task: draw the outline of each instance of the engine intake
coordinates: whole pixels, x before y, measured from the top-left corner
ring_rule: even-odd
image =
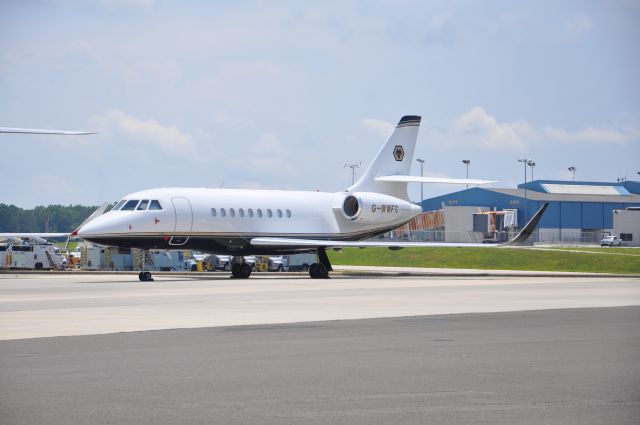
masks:
[[[362,209],[361,203],[358,198],[352,195],[348,195],[344,200],[342,209],[345,216],[351,220],[355,220],[358,216]]]

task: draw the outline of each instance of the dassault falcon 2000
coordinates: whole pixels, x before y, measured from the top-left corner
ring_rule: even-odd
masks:
[[[232,277],[248,278],[252,270],[244,260],[245,255],[317,252],[318,262],[310,266],[309,273],[312,278],[327,278],[332,268],[325,251],[329,248],[382,246],[392,248],[415,246],[476,246],[486,248],[494,246],[483,244],[421,243],[411,242],[374,242],[365,240],[394,229],[408,222],[421,212],[421,208],[408,200],[407,182],[475,184],[492,183],[484,180],[453,179],[409,176],[421,116],[404,116],[359,180],[343,192],[329,193],[311,191],[245,190],[200,188],[159,188],[128,194],[109,211],[86,222],[74,233],[84,240],[103,245],[132,248],[168,250],[175,249],[188,249],[212,253],[232,255]],[[509,244],[520,243],[527,239],[546,208],[544,206]],[[151,280],[151,273],[142,271],[139,276],[140,280]]]

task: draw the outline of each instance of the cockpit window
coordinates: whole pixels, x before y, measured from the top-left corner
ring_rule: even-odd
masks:
[[[149,210],[162,210],[162,207],[158,200],[151,200],[149,207]]]
[[[149,200],[142,200],[139,205],[138,204],[137,210],[146,210],[149,203]]]
[[[137,205],[139,201],[140,200],[128,200],[121,209],[121,211],[133,211]]]
[[[113,211],[119,210],[126,201],[127,200],[121,200],[112,208],[112,212]]]

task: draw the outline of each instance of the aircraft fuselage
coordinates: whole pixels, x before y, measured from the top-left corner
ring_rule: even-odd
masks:
[[[187,249],[213,253],[234,255],[273,254],[312,251],[307,247],[258,247],[250,245],[250,239],[258,237],[273,237],[354,241],[370,238],[393,229],[407,222],[421,212],[420,207],[404,200],[379,193],[312,192],[268,190],[190,188],[166,188],[146,190],[128,195],[111,211],[89,222],[79,230],[78,235],[85,240],[99,244],[127,248],[158,249]],[[356,198],[357,211],[349,211],[344,201],[350,196]]]

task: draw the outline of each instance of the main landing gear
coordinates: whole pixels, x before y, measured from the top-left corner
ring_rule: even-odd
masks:
[[[319,263],[313,263],[309,268],[309,274],[312,279],[329,279],[329,272],[333,270],[330,262],[324,248],[318,248],[317,251],[318,259]]]
[[[144,282],[149,281],[154,281],[151,272],[145,271],[141,271],[139,274],[139,280]]]
[[[250,264],[246,263],[243,256],[233,256],[230,261],[231,265],[231,278],[246,279],[250,277],[252,270]]]

